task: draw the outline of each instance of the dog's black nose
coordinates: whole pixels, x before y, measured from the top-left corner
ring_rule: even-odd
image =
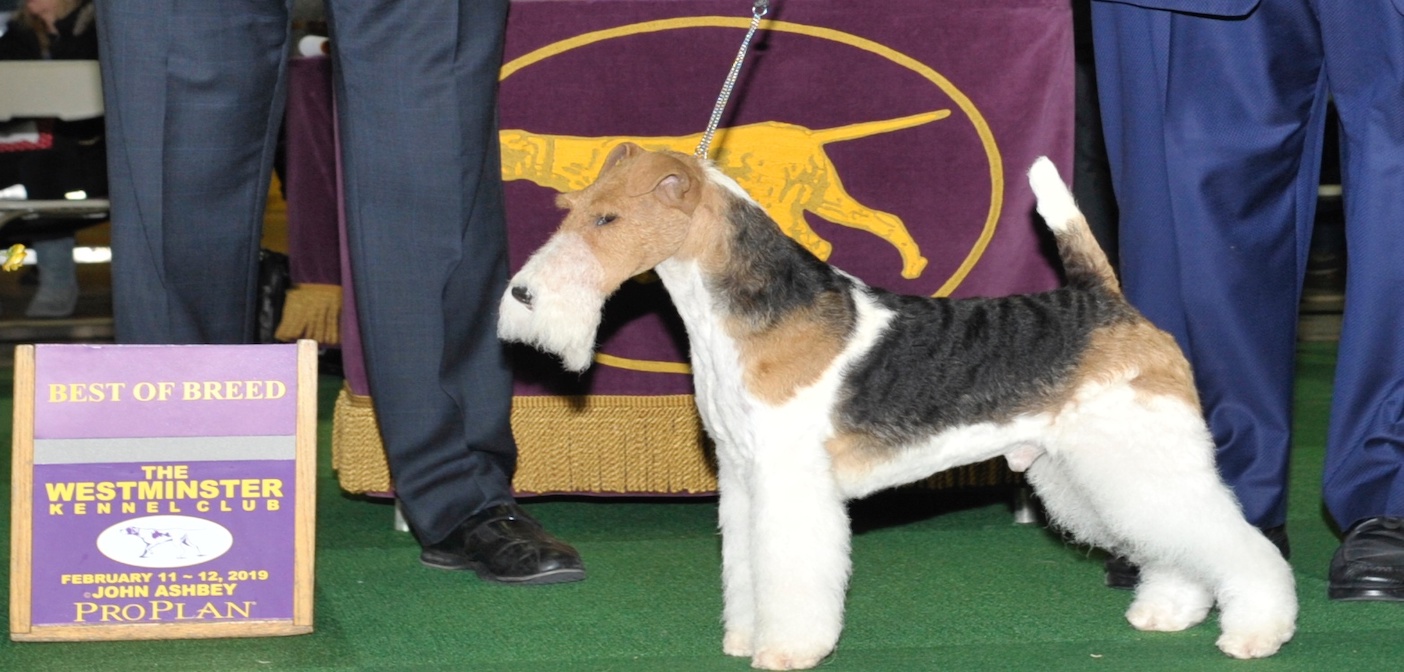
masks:
[[[532,306],[532,293],[525,286],[515,286],[511,288],[511,293],[512,297],[529,308]]]

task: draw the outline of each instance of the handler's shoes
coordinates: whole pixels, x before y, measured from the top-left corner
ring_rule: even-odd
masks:
[[[1118,589],[1129,590],[1133,589],[1138,585],[1140,577],[1139,568],[1124,556],[1116,555],[1108,558],[1105,563],[1105,582],[1108,587]]]
[[[1108,558],[1105,563],[1105,582],[1107,586],[1112,588],[1130,590],[1135,588],[1139,582],[1139,568],[1124,556],[1117,555]],[[1260,528],[1262,532],[1280,551],[1284,559],[1290,558],[1290,544],[1286,533],[1285,524],[1268,528]]]
[[[540,524],[514,503],[494,506],[466,520],[443,541],[424,546],[420,558],[421,562],[430,567],[453,570],[473,570],[484,580],[508,584],[534,585],[560,583],[584,580],[585,572],[581,558],[575,549],[551,536]]]
[[[1373,517],[1359,522],[1348,531],[1330,563],[1328,597],[1334,600],[1404,601],[1404,517]]]

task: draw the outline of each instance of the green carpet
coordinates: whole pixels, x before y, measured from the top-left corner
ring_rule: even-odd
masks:
[[[555,533],[577,545],[586,559],[590,576],[584,583],[540,588],[482,584],[470,574],[436,571],[420,567],[412,538],[392,530],[390,506],[342,496],[330,471],[327,450],[331,403],[341,381],[323,377],[315,634],[284,638],[47,644],[0,641],[0,670],[264,670],[679,671],[746,670],[749,663],[721,655],[719,551],[714,500],[535,500],[527,506]],[[1216,651],[1214,622],[1176,634],[1136,632],[1121,618],[1131,594],[1102,587],[1101,556],[1069,545],[1039,527],[1014,525],[1003,493],[888,494],[855,505],[854,572],[844,635],[837,653],[820,669],[870,672],[934,670],[1404,670],[1404,604],[1332,603],[1325,599],[1325,573],[1337,541],[1321,510],[1319,484],[1334,355],[1332,345],[1305,345],[1301,351],[1290,531],[1302,609],[1298,635],[1277,657],[1257,662],[1232,661]],[[8,425],[11,392],[6,382],[1,410]],[[9,459],[4,459],[4,502],[8,503]],[[0,524],[8,532],[8,510]]]

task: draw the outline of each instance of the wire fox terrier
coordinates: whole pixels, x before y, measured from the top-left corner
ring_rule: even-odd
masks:
[[[555,353],[574,372],[590,366],[603,304],[622,282],[651,269],[661,278],[687,329],[699,413],[717,450],[724,591],[724,651],[765,669],[812,668],[833,650],[840,635],[850,563],[850,529],[844,502],[962,465],[1002,456],[1033,485],[1053,523],[1082,541],[1126,556],[1142,568],[1142,579],[1125,618],[1140,630],[1177,631],[1199,624],[1216,603],[1220,611],[1219,649],[1236,658],[1269,657],[1294,635],[1297,606],[1292,572],[1274,545],[1249,523],[1216,472],[1213,443],[1202,416],[1189,365],[1170,336],[1154,327],[1124,300],[1112,270],[1051,161],[1041,157],[1028,172],[1039,213],[1055,234],[1068,285],[1046,293],[956,300],[898,295],[874,288],[822,262],[789,238],[741,188],[704,159],[625,144],[612,150],[595,184],[557,199],[568,212],[560,228],[513,278],[500,306],[499,336]]]

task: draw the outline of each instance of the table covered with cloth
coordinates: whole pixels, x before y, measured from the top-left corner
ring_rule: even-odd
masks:
[[[890,0],[880,3],[809,0],[777,3],[759,29],[711,148],[715,164],[751,193],[788,234],[821,258],[871,284],[904,293],[951,297],[988,296],[1052,289],[1060,282],[1024,174],[1035,158],[1045,154],[1070,176],[1074,103],[1073,47],[1070,9],[1065,0]],[[555,196],[590,184],[610,149],[622,141],[692,153],[697,146],[723,81],[750,22],[751,3],[743,0],[531,0],[512,3],[501,80],[501,140],[513,271],[546,239],[560,222]],[[584,376],[566,372],[550,357],[515,345],[510,352],[516,374],[513,426],[521,452],[513,487],[520,493],[705,494],[717,488],[711,456],[693,401],[685,333],[660,283],[646,274],[627,283],[607,304],[595,364]],[[289,79],[287,192],[293,282],[280,337],[312,336],[342,346],[347,381],[337,404],[332,464],[345,491],[382,494],[393,490],[362,364],[338,207],[334,118],[327,58],[294,58]],[[995,485],[1015,480],[998,461],[938,473],[928,483],[937,487]]]

